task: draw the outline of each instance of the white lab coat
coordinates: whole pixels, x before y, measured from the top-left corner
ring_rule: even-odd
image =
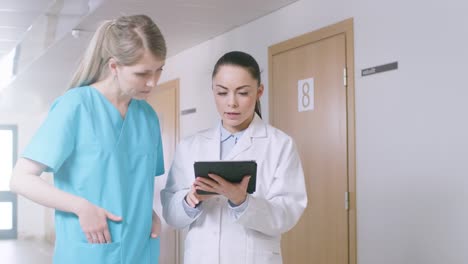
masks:
[[[248,206],[244,212],[236,217],[224,196],[217,196],[205,201],[200,205],[202,211],[194,220],[185,213],[183,206],[183,200],[194,180],[193,162],[200,161],[220,160],[220,127],[215,127],[198,133],[181,141],[177,148],[169,174],[166,186],[161,192],[161,196],[163,208],[163,216],[167,223],[177,228],[189,227],[185,243],[184,264],[282,264],[280,245],[281,234],[289,230],[297,223],[307,204],[307,199],[303,171],[298,153],[291,137],[279,130],[263,122],[256,114],[254,120],[228,155],[225,160],[257,160],[257,176],[256,191],[248,197]]]

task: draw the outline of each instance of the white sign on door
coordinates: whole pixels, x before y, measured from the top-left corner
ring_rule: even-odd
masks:
[[[298,110],[299,112],[310,111],[314,110],[314,81],[313,77],[308,79],[300,80],[298,82]]]

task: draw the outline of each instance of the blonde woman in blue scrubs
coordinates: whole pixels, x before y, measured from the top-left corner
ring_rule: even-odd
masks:
[[[185,241],[184,264],[282,264],[280,244],[281,236],[297,223],[307,204],[307,198],[301,161],[292,138],[283,132],[269,125],[261,119],[259,100],[263,93],[259,65],[253,57],[244,52],[234,51],[223,55],[215,65],[212,76],[212,87],[213,95],[221,121],[215,126],[200,132],[181,141],[177,148],[165,188],[161,193],[164,217],[168,224],[178,228],[189,227]],[[214,174],[209,175],[210,179],[194,176],[193,162],[209,160],[256,160],[257,166],[256,190],[252,195],[245,192],[250,178],[246,175],[240,183],[231,183]],[[198,195],[196,190],[201,190],[218,193],[219,195]]]
[[[165,41],[159,29],[150,18],[144,15],[122,17],[103,23],[96,32],[73,79],[70,90],[54,102],[46,119],[29,144],[15,166],[11,183],[12,190],[42,205],[56,209],[56,238],[54,264],[131,264],[158,263],[160,220],[153,210],[153,192],[154,176],[164,174],[163,156],[159,123],[157,115],[145,99],[158,82],[165,61],[166,51]],[[45,170],[54,173],[54,187],[46,183],[40,176]]]

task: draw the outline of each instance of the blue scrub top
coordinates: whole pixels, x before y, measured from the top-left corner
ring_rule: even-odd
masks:
[[[55,101],[46,119],[35,135],[22,156],[48,166],[48,171],[54,172],[54,184],[59,189],[84,198],[118,216],[122,216],[123,221],[119,222],[107,221],[113,242],[108,244],[89,244],[80,226],[78,217],[74,214],[56,210],[55,216],[56,236],[54,263],[61,264],[131,264],[158,263],[159,251],[159,239],[150,239],[152,221],[154,176],[164,174],[164,166],[159,121],[157,115],[149,104],[142,100],[131,100],[124,120],[118,110],[95,88],[87,86],[72,89]]]

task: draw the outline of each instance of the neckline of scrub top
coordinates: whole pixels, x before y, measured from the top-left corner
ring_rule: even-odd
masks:
[[[125,115],[125,117],[122,117],[119,110],[110,102],[108,98],[104,96],[101,92],[94,87],[92,86],[88,86],[93,93],[97,94],[99,98],[103,101],[112,112],[114,112],[113,116],[114,115],[118,117],[118,128],[119,132],[116,139],[115,138],[115,143],[114,147],[116,148],[119,146],[123,132],[125,129],[127,121],[130,118],[132,111],[134,103],[133,102],[134,99],[131,99],[129,103],[127,111]]]
[[[98,94],[98,95],[113,111],[117,113],[121,120],[119,120],[123,123],[127,118],[130,111],[131,106],[133,102],[133,101],[132,97],[129,102],[127,110],[125,114],[125,117],[122,116],[120,112],[114,104],[103,94],[95,87],[93,86],[88,86],[93,92]]]

